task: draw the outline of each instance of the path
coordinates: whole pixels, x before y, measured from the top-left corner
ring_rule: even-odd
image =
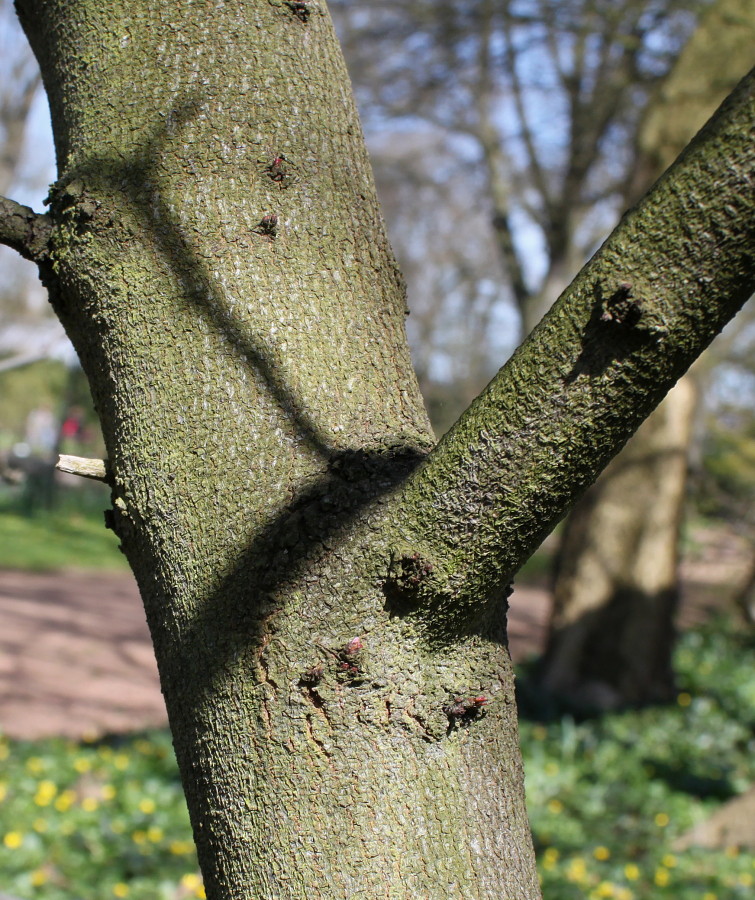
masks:
[[[35,573],[0,570],[0,732],[19,739],[58,735],[74,737],[165,725],[166,719],[153,653],[136,585],[129,574],[85,572]],[[718,547],[714,559],[706,561],[705,556],[684,563],[682,623],[698,621],[726,599],[720,585],[734,583],[746,564],[740,554],[728,555]],[[549,601],[546,590],[527,586],[515,588],[509,616],[510,649],[515,662],[539,651],[544,640]]]

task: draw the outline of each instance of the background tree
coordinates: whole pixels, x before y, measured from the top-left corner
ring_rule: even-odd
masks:
[[[676,693],[672,662],[674,620],[679,594],[678,561],[686,487],[687,462],[693,433],[699,387],[690,376],[679,383],[570,514],[559,553],[549,640],[539,679],[548,690],[579,704],[600,708],[670,699]],[[755,34],[755,9],[743,0],[718,0],[706,13],[648,107],[637,135],[637,162],[630,190],[642,194],[683,148],[750,65]]]
[[[12,193],[25,200],[35,188],[47,184],[52,174],[35,153],[29,153],[28,129],[35,102],[40,100],[41,86],[39,68],[20,27],[10,0],[0,0],[0,194]],[[62,334],[62,329],[50,311],[33,266],[5,248],[0,248],[0,371],[43,357]]]
[[[0,239],[35,261],[89,377],[107,445],[113,506],[109,517],[137,577],[147,612],[208,897],[500,896],[539,897],[523,799],[511,670],[505,646],[505,599],[512,574],[753,289],[752,118],[755,111],[755,75],[746,81],[704,135],[608,241],[522,348],[435,449],[404,343],[404,291],[385,238],[346,74],[324,5],[232,2],[198,11],[194,2],[19,0],[20,16],[42,68],[54,125],[59,172],[44,216],[9,200],[0,201]]]
[[[430,352],[426,338],[435,336],[435,357],[451,357],[449,332],[485,334],[466,349],[468,374],[461,380],[461,362],[419,366],[424,395],[438,398],[442,387],[464,380],[467,392],[484,386],[501,359],[527,334],[612,227],[627,204],[627,185],[636,162],[636,135],[644,107],[695,24],[698,5],[667,0],[537,0],[530,2],[419,0],[373,4],[367,11],[337,0],[331,4],[345,45],[345,53],[367,130],[393,133],[373,141],[371,148],[401,263],[410,281],[410,337],[425,361]],[[434,193],[432,238],[423,241],[422,211],[430,205],[411,188],[420,180],[426,195]],[[417,263],[443,254],[443,270]],[[401,193],[380,177],[383,172],[404,184]],[[465,203],[452,202],[449,214],[443,208],[450,195],[465,195]],[[512,301],[516,315],[501,308],[503,298]],[[476,262],[480,251],[488,255],[486,266]],[[445,218],[446,241],[437,222]],[[446,410],[441,429],[451,418]]]

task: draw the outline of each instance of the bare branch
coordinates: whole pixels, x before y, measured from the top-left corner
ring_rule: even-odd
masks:
[[[24,258],[38,263],[47,258],[48,252],[47,246],[52,227],[51,221],[48,215],[35,213],[31,208],[4,197],[0,197],[0,242],[19,252]]]
[[[492,11],[492,3],[488,0],[484,7],[480,38],[479,57],[479,87],[475,97],[479,122],[476,136],[480,144],[487,169],[493,207],[493,217],[492,224],[503,262],[509,277],[515,302],[523,317],[525,308],[530,296],[524,277],[523,266],[515,245],[510,220],[510,194],[505,170],[507,161],[500,137],[493,124],[490,107],[493,90],[491,73]],[[526,121],[521,126],[526,129]]]
[[[517,67],[517,55],[514,47],[511,29],[511,18],[505,13],[503,20],[503,32],[506,44],[506,67],[511,83],[512,93],[521,130],[521,136],[527,155],[528,163],[532,176],[534,185],[541,197],[544,209],[548,209],[551,205],[550,193],[547,179],[541,165],[534,138],[529,122],[524,99],[524,91]]]
[[[56,464],[55,468],[62,472],[107,483],[112,485],[112,475],[109,469],[107,460],[89,458],[67,455],[61,455]]]
[[[393,604],[414,603],[431,631],[474,623],[502,593],[512,576],[670,388],[755,290],[755,200],[751,130],[755,114],[755,73],[754,69],[646,198],[630,212],[533,333],[406,484],[400,509],[405,545],[396,549],[387,591]]]

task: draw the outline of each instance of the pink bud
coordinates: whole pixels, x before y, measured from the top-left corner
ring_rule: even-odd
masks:
[[[348,642],[344,648],[344,652],[349,655],[352,655],[357,653],[363,649],[363,643],[360,637],[355,637]]]

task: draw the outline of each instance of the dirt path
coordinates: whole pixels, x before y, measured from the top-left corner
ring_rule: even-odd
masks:
[[[0,570],[0,731],[15,738],[35,738],[53,735],[79,737],[87,733],[119,732],[166,724],[166,715],[158,680],[155,661],[136,585],[131,575],[73,572],[40,574]],[[687,561],[683,567],[682,625],[698,621],[725,601],[729,592],[721,585],[735,583],[747,561],[728,542]],[[509,619],[510,648],[515,662],[539,651],[544,640],[549,601],[545,589],[518,586],[512,598]]]
[[[149,635],[135,582],[130,575],[72,572],[41,574],[0,570],[0,730],[11,737],[32,738],[53,735],[77,737],[90,733],[116,732],[166,723],[166,716]]]

